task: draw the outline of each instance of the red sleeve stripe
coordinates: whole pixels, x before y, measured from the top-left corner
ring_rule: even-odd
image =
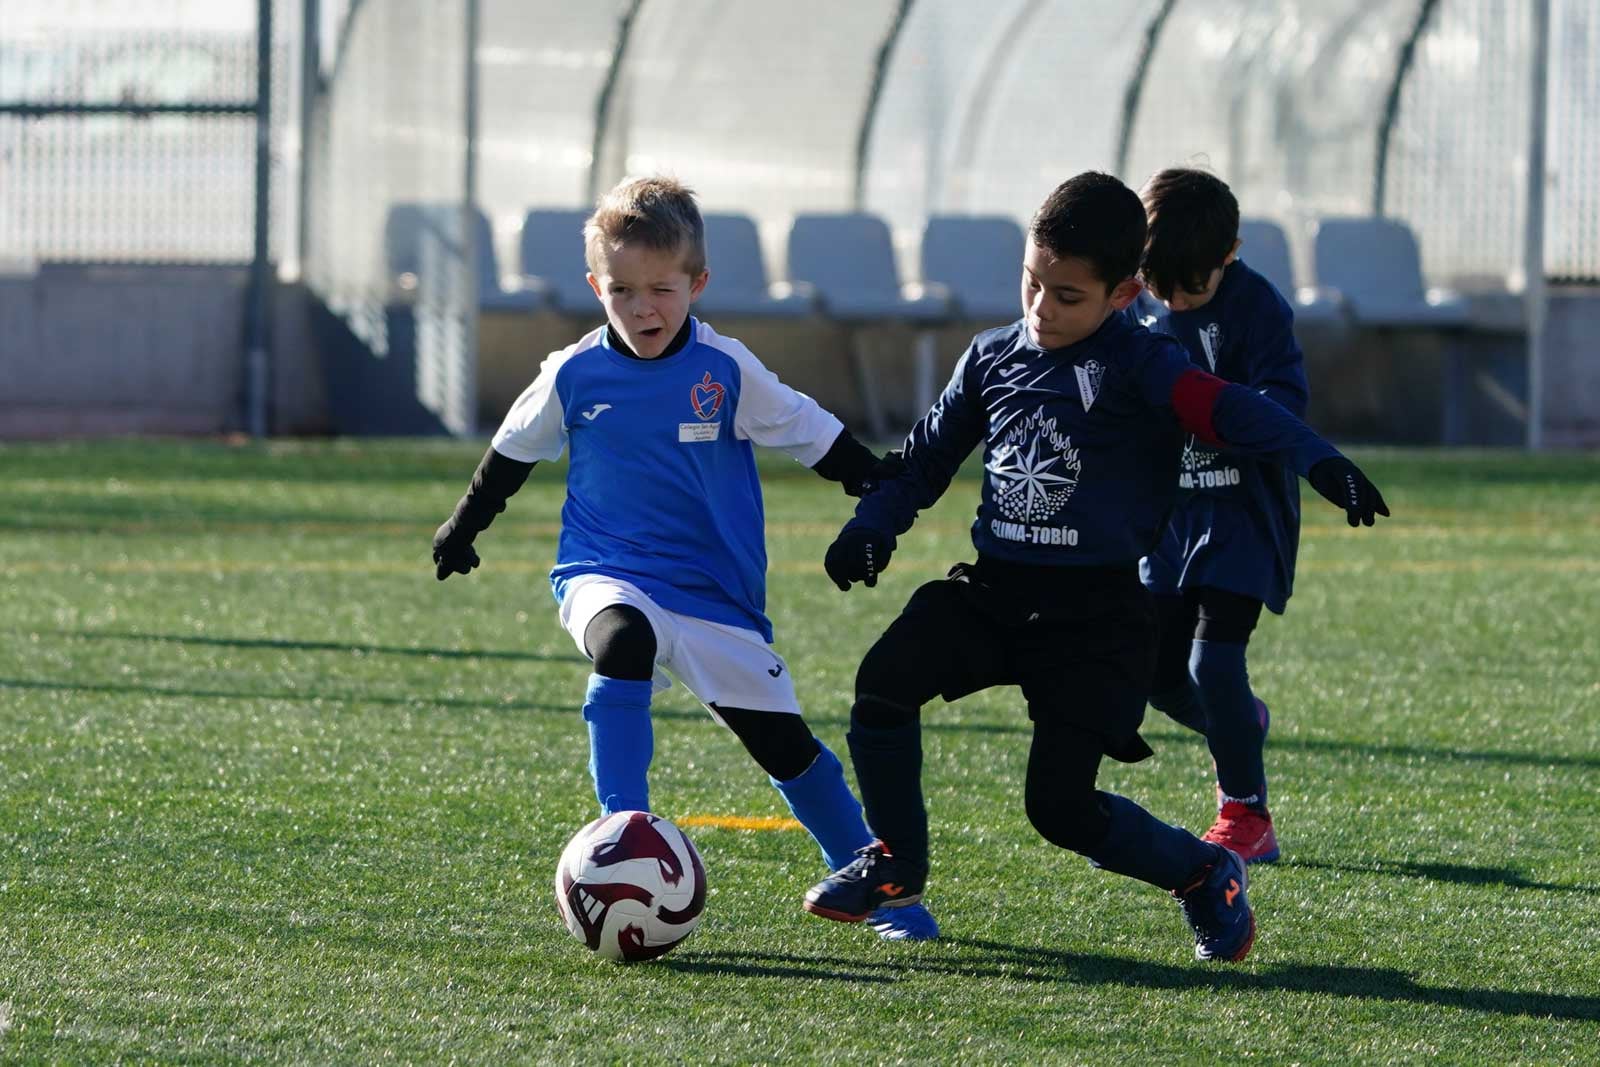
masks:
[[[1174,383],[1170,401],[1183,429],[1208,444],[1219,445],[1223,443],[1213,427],[1213,413],[1217,398],[1227,383],[1223,380],[1198,369],[1188,369]]]

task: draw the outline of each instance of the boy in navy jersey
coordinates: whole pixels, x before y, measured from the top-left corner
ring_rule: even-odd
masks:
[[[510,409],[451,518],[439,528],[432,545],[437,577],[468,573],[480,563],[473,544],[538,462],[571,451],[556,564],[550,574],[562,624],[593,664],[582,712],[590,734],[590,767],[602,813],[649,809],[647,770],[654,748],[649,702],[673,674],[740,740],[817,843],[832,871],[872,841],[839,761],[805,726],[787,666],[771,645],[772,627],[765,614],[764,514],[751,442],[782,449],[856,497],[871,493],[886,466],[812,400],[782,384],[748,349],[689,316],[690,306],[708,282],[703,221],[690,190],[669,178],[626,181],[601,198],[585,229],[589,283],[606,311],[607,324],[546,359],[536,378]],[[886,939],[927,939],[937,936],[937,925],[925,909],[877,915],[873,923]]]
[[[1178,480],[1179,503],[1156,548],[1141,566],[1145,584],[1156,596],[1160,636],[1150,704],[1207,737],[1215,762],[1219,815],[1203,838],[1235,850],[1247,863],[1276,861],[1281,854],[1268,808],[1263,748],[1268,720],[1266,705],[1252,694],[1246,667],[1246,647],[1264,606],[1281,615],[1291,593],[1301,520],[1296,472],[1272,460],[1212,448],[1191,438],[1186,444]],[[1205,171],[1180,168],[1158,172],[1142,190],[1149,231],[1141,269],[1146,289],[1130,310],[1148,329],[1178,338],[1195,364],[1224,380],[1248,386],[1302,418],[1309,400],[1303,356],[1293,334],[1293,311],[1273,285],[1238,258],[1239,207],[1227,184]]]
[[[1151,599],[1139,580],[1138,561],[1154,544],[1177,493],[1173,479],[1185,432],[1250,453],[1278,456],[1360,523],[1388,513],[1379,493],[1357,468],[1276,402],[1195,368],[1177,341],[1148,331],[1119,313],[1137,296],[1147,217],[1138,196],[1111,176],[1089,172],[1061,184],[1032,220],[1022,271],[1022,320],[975,337],[939,400],[905,440],[905,468],[864,499],[825,556],[826,571],[842,590],[859,581],[872,587],[919,511],[936,502],[971,449],[982,443],[985,469],[972,536],[978,559],[919,589],[860,664],[848,740],[874,844],[807,894],[808,911],[844,922],[920,899],[928,872],[928,822],[921,791],[920,708],[937,695],[948,701],[996,685],[1019,685],[1033,726],[1025,793],[1026,815],[1042,836],[1104,868],[1151,883],[1176,895],[1195,936],[1198,959],[1242,960],[1255,937],[1245,866],[1237,854],[1157,819],[1132,801],[1094,788],[1102,756],[1132,762],[1150,754],[1139,735],[1156,635]]]

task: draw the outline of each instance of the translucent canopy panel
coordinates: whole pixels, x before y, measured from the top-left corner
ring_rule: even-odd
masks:
[[[1136,185],[1161,168],[1200,162],[1212,168],[1232,186],[1246,215],[1277,219],[1298,239],[1318,216],[1371,214],[1378,133],[1401,53],[1417,17],[1417,6],[1384,0],[1320,0],[1316,4],[1263,0],[1210,0],[1174,4],[1152,55],[1132,129],[1125,179]],[[1303,240],[1293,240],[1302,277],[1306,277],[1309,258]]]
[[[481,22],[477,54],[479,69],[478,198],[493,222],[506,256],[514,246],[512,238],[529,207],[576,207],[591,202],[590,181],[599,103],[614,72],[625,15],[637,5],[629,0],[586,0],[582,3],[529,3],[524,0],[480,0]]]
[[[1549,182],[1546,198],[1545,264],[1547,273],[1555,279],[1600,282],[1600,4],[1592,0],[1553,0],[1548,142]]]
[[[1438,6],[1419,37],[1400,95],[1384,171],[1381,211],[1403,219],[1425,238],[1420,242],[1425,274],[1460,286],[1522,284],[1526,224],[1528,158],[1534,33],[1531,5],[1523,0],[1456,0]]]
[[[757,219],[773,252],[792,214],[803,211],[851,210],[856,204],[855,178],[859,146],[882,50],[901,5],[891,0],[825,0],[809,3],[724,3],[717,0],[677,0],[669,4],[642,4],[631,30],[616,87],[604,111],[598,186],[606,187],[623,175],[658,171],[674,173],[696,189],[707,209],[748,213]]]
[[[1132,0],[1116,4],[1095,4],[1077,0],[1000,0],[990,4],[934,3],[913,4],[888,66],[870,141],[864,206],[889,218],[903,234],[919,229],[925,215],[937,213],[1003,214],[1025,221],[1049,192],[1065,178],[1089,168],[1115,172],[1125,90],[1134,77],[1144,43],[1144,31],[1162,5],[1159,0]]]

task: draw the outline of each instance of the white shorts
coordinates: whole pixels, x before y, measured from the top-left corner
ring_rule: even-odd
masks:
[[[801,713],[788,665],[757,631],[680,614],[664,609],[633,584],[607,575],[585,575],[570,580],[559,608],[559,619],[584,655],[590,658],[584,643],[585,630],[597,614],[607,607],[624,604],[642,611],[654,631],[657,645],[653,683],[657,693],[670,687],[669,672],[703,704],[770,712]]]

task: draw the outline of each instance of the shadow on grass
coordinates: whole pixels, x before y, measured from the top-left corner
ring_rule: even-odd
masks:
[[[341,642],[259,638],[244,638],[94,630],[58,631],[64,636],[84,639],[193,645],[250,649],[289,650],[293,651],[354,653],[448,659],[477,659],[572,663],[582,664],[588,662],[577,654],[553,655],[507,650],[453,649],[372,645]]]
[[[1272,750],[1349,755],[1361,757],[1376,756],[1402,760],[1436,760],[1442,762],[1484,763],[1536,767],[1571,767],[1583,769],[1600,769],[1600,754],[1586,754],[1460,749],[1382,742],[1370,742],[1310,737],[1279,736],[1274,733],[1267,741],[1269,755]],[[1163,730],[1145,735],[1158,752],[1163,744],[1205,746],[1205,741],[1200,735],[1189,731],[1173,732]],[[1147,717],[1147,722],[1160,720]]]
[[[835,957],[752,952],[683,952],[674,962],[703,972],[858,981],[884,976],[895,981],[918,974],[1084,985],[1111,985],[1156,989],[1295,993],[1408,1003],[1505,1015],[1589,1021],[1600,1020],[1600,996],[1426,986],[1395,969],[1305,964],[1269,965],[1253,971],[1201,965],[1178,966],[975,939],[946,938],[934,945],[909,949],[891,960],[848,960]]]
[[[1303,868],[1421,879],[1455,884],[1500,886],[1504,888],[1600,894],[1600,886],[1533,881],[1514,868],[1403,861],[1379,860],[1364,864],[1334,863],[1294,858],[1280,864],[1287,869]]]

